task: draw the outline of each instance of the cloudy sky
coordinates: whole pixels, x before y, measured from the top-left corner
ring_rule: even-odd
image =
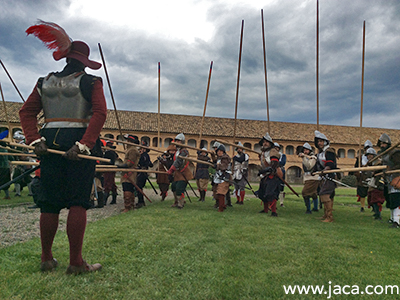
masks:
[[[264,14],[270,117],[271,121],[298,122],[315,124],[317,119],[316,98],[316,0],[182,0],[160,1],[92,0],[48,1],[0,0],[0,57],[24,97],[28,97],[38,77],[63,68],[65,61],[54,62],[50,51],[35,36],[26,36],[25,30],[39,19],[56,23],[63,27],[73,40],[83,40],[91,46],[91,58],[101,62],[98,46],[100,42],[104,54],[117,108],[123,110],[158,112],[158,79],[157,64],[161,62],[161,112],[202,116],[205,102],[210,63],[213,64],[206,116],[234,118],[236,94],[241,24],[244,19],[243,44],[238,102],[238,118],[245,119],[267,120],[261,17],[261,8]],[[399,96],[400,88],[400,0],[319,0],[320,46],[319,124],[360,126],[363,21],[366,20],[366,37],[363,127],[400,128]],[[4,72],[0,69],[0,80],[6,101],[22,101]],[[97,71],[86,70],[103,78],[108,107],[113,107],[103,68]]]

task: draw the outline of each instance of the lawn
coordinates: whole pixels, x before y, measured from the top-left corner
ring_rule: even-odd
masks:
[[[358,285],[362,292],[367,285],[398,285],[397,273],[399,269],[397,240],[400,231],[387,228],[388,210],[383,211],[383,221],[373,220],[369,208],[361,214],[355,200],[355,189],[338,189],[335,200],[334,223],[323,223],[316,218],[322,216],[322,211],[306,216],[303,201],[292,194],[287,195],[284,207],[278,209],[279,218],[257,213],[263,208],[255,197],[245,201],[245,205],[229,208],[223,213],[219,213],[212,207],[213,203],[209,196],[203,204],[193,197],[182,211],[171,207],[171,201],[154,201],[142,209],[88,224],[83,252],[89,262],[100,262],[104,269],[97,273],[78,276],[66,276],[65,271],[68,264],[68,242],[65,232],[57,232],[53,252],[60,264],[55,272],[43,274],[39,271],[40,257],[40,243],[38,239],[0,249],[0,299],[327,299],[329,295],[285,295],[283,285],[325,285],[325,289],[348,285],[352,287]],[[391,295],[339,295],[336,289],[336,295],[332,294],[332,299],[396,299]],[[294,187],[299,192],[302,187]]]

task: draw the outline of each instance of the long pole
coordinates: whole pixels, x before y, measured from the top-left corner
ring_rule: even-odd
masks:
[[[21,98],[24,103],[25,101],[23,97],[18,88],[14,82],[11,76],[7,70],[5,66],[1,60],[0,59],[0,64],[1,64],[3,68],[10,80],[17,92]]]
[[[0,84],[0,90],[3,104],[4,108],[4,114],[5,112],[6,121],[8,126],[9,134],[11,131],[10,123],[9,121],[6,105],[3,92],[1,85],[1,82]]]
[[[269,107],[268,92],[267,73],[267,69],[266,52],[265,40],[264,25],[263,9],[261,9],[261,13],[262,29],[262,34],[263,48],[264,66],[265,87],[266,97],[267,113],[268,131],[271,135],[270,126]]]
[[[160,123],[161,125],[160,118],[160,62],[158,62],[158,136],[157,147],[159,148],[161,147],[160,136]]]
[[[239,55],[238,68],[237,81],[236,94],[235,113],[234,129],[233,136],[233,142],[235,142],[236,138],[237,117],[238,104],[239,88],[240,74],[241,64],[242,48],[243,38],[244,20],[242,20],[241,28],[240,45]],[[232,156],[234,153],[234,147],[232,150]]]
[[[317,130],[319,130],[319,0],[317,0],[316,17],[316,98],[317,122]]]
[[[362,139],[362,127],[363,107],[363,100],[364,80],[364,71],[365,51],[365,21],[364,19],[363,26],[363,39],[362,58],[362,70],[361,89],[361,102],[360,121],[360,129],[359,148],[359,153],[358,158],[360,168],[362,165],[361,159]]]
[[[121,137],[123,136],[121,127],[120,123],[116,106],[114,98],[110,81],[106,65],[104,57],[100,43],[98,43],[99,51],[102,59],[103,65],[105,72],[106,77],[109,88],[112,101],[113,102],[114,110],[118,126]],[[123,145],[123,146],[125,150],[125,145]]]
[[[210,66],[208,81],[206,93],[205,103],[204,106],[203,115],[201,123],[200,133],[199,138],[199,148],[201,148],[202,135],[204,122],[206,110],[208,98],[210,83],[211,75],[212,71],[213,61],[211,61]]]

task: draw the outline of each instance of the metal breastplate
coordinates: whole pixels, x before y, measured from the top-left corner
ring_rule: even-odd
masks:
[[[321,152],[323,153],[318,153],[317,156],[317,161],[316,165],[317,167],[317,171],[320,171],[324,169],[325,167],[326,158],[325,155],[325,151]]]
[[[69,128],[67,127],[78,128],[87,127],[92,113],[92,105],[83,96],[80,89],[80,82],[82,77],[85,73],[78,75],[76,73],[63,77],[57,77],[53,74],[44,79],[42,87],[42,104],[45,118],[46,128]]]
[[[268,167],[271,163],[270,154],[270,150],[263,152],[263,155],[262,153],[260,160],[261,158],[261,166],[264,167]]]

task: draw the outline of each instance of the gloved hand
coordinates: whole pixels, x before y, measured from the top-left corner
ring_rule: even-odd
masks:
[[[81,153],[78,146],[77,145],[73,145],[69,150],[62,155],[64,157],[70,160],[74,160],[76,161],[80,160],[80,157],[79,159],[78,154],[82,154]]]
[[[34,151],[37,156],[47,155],[48,154],[47,150],[48,148],[45,142],[46,141],[41,141],[33,145],[35,146]]]
[[[167,173],[168,175],[172,175],[175,170],[176,172],[176,167],[172,165],[168,171]]]
[[[267,173],[269,173],[269,174],[273,172],[273,168],[269,167],[268,167],[264,169],[262,169],[258,172],[258,176],[263,175]]]

